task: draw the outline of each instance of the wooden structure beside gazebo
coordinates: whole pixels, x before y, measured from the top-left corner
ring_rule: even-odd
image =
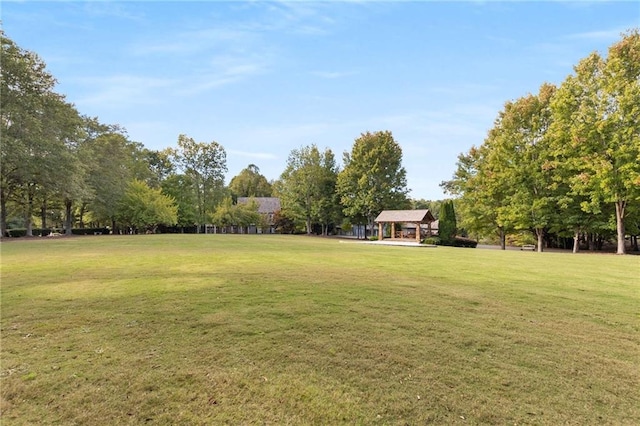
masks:
[[[385,210],[380,213],[374,222],[378,224],[378,239],[383,240],[383,226],[389,222],[391,225],[391,238],[396,239],[395,223],[411,223],[416,225],[415,237],[417,242],[420,243],[420,224],[427,224],[429,234],[430,232],[430,224],[436,220],[428,209],[422,209],[420,210]]]

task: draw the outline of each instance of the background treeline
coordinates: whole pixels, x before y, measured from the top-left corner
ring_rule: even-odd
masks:
[[[279,197],[283,208],[274,218],[280,232],[333,233],[338,227],[347,232],[354,225],[369,225],[383,209],[429,208],[437,218],[442,202],[409,199],[401,148],[389,131],[365,132],[354,141],[351,151],[343,153],[341,166],[331,149],[308,145],[292,150],[280,178],[269,182],[253,163],[224,185],[227,169],[225,148],[217,142],[199,142],[180,134],[174,147],[154,151],[130,140],[123,127],[101,123],[98,118],[84,116],[54,90],[55,78],[47,72],[44,62],[33,52],[25,51],[2,33],[0,120],[2,139],[0,179],[0,223],[4,237],[10,229],[22,228],[27,236],[55,228],[69,234],[80,229],[117,232],[203,232],[205,224],[245,227],[262,221],[255,203],[236,205],[237,197]],[[539,93],[506,103],[483,144],[459,156],[455,176],[442,187],[455,197],[455,218],[460,229],[451,232],[480,238],[498,236],[504,245],[508,235],[535,235],[539,248],[572,238],[594,247],[617,236],[618,252],[624,252],[624,234],[639,234],[640,148],[640,37],[635,30],[611,47],[606,60],[595,53],[582,60],[560,88],[544,83]]]
[[[537,94],[531,94],[505,104],[483,144],[459,156],[456,171],[452,179],[442,183],[443,188],[456,197],[462,226],[476,236],[498,235],[504,247],[507,234],[523,231],[533,233],[539,252],[545,245],[562,244],[562,239],[571,238],[574,252],[583,244],[591,248],[614,236],[617,241],[617,253],[625,253],[625,235],[632,235],[632,245],[637,251],[637,236],[640,231],[640,35],[637,29],[624,35],[620,41],[610,47],[606,59],[595,52],[583,59],[559,87],[544,83]]]
[[[252,163],[225,185],[227,169],[225,148],[217,142],[198,142],[185,135],[178,136],[176,147],[153,151],[131,140],[121,126],[103,124],[97,118],[84,116],[54,90],[56,81],[37,54],[22,49],[2,33],[0,117],[2,137],[0,184],[0,223],[3,235],[41,235],[55,230],[67,233],[101,233],[107,228],[113,233],[155,232],[159,229],[183,232],[203,232],[205,224],[242,227],[261,224],[256,202],[237,206],[236,197],[280,197],[282,208],[276,218],[276,225],[284,232],[328,233],[340,226],[371,223],[381,209],[410,207],[411,201],[407,198],[406,173],[402,165],[402,150],[389,131],[364,133],[354,142],[353,152],[344,154],[342,171],[338,166],[331,149],[321,151],[314,145],[294,149],[289,156],[286,169],[278,180],[269,182]]]

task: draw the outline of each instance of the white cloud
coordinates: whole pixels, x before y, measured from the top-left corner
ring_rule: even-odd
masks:
[[[285,1],[276,1],[265,3],[266,8],[265,19],[257,26],[251,28],[267,31],[283,31],[295,34],[304,35],[310,35],[314,36],[328,34],[330,29],[336,24],[336,20],[324,12],[328,5],[321,2]]]
[[[80,105],[84,106],[117,107],[122,107],[134,105],[155,104],[161,97],[158,91],[168,89],[176,84],[177,80],[173,79],[157,78],[124,74],[120,74],[107,77],[95,77],[78,79],[79,83],[90,89],[85,91],[85,95],[81,95],[75,101]]]
[[[347,77],[352,76],[357,74],[357,72],[353,71],[312,71],[311,74],[318,77],[326,79],[335,79]]]
[[[269,67],[269,61],[262,58],[215,58],[209,67],[194,71],[194,73],[186,78],[184,82],[184,88],[177,92],[182,95],[191,95],[196,94],[237,82],[250,77],[262,74],[268,71]]]
[[[614,42],[621,38],[621,34],[631,27],[625,27],[623,28],[619,28],[584,32],[571,34],[565,37],[568,39],[583,40],[606,43],[609,42]]]
[[[187,56],[209,51],[221,51],[225,52],[243,47],[245,49],[253,43],[257,42],[256,37],[249,31],[244,31],[236,29],[219,27],[213,28],[205,28],[196,30],[186,31],[175,34],[169,34],[169,38],[164,40],[159,40],[155,39],[134,43],[130,49],[131,53],[135,55],[172,54],[183,56]]]
[[[79,3],[79,5],[88,16],[102,18],[106,17],[110,19],[120,19],[138,22],[144,21],[144,15],[135,11],[125,3],[93,1]]]

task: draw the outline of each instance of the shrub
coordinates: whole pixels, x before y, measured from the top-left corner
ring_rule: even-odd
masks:
[[[441,242],[439,237],[433,236],[431,237],[426,237],[422,242],[423,244],[434,245],[441,245]]]
[[[460,237],[456,237],[454,238],[452,246],[457,247],[476,248],[478,243],[477,241],[468,238]]]
[[[104,227],[102,228],[82,228],[72,229],[72,235],[94,235],[99,234],[106,235],[110,234],[109,228]],[[33,228],[32,232],[33,236],[48,236],[52,233],[56,233],[65,234],[65,231],[62,229],[51,229],[47,228],[43,229],[39,228]],[[16,229],[11,229],[7,230],[8,236],[13,238],[20,237],[26,237],[26,228],[18,228]]]
[[[9,237],[22,237],[26,236],[26,229],[8,229],[7,232]]]
[[[478,242],[472,239],[463,237],[456,236],[454,239],[447,241],[443,241],[439,236],[435,236],[425,238],[422,242],[424,244],[438,245],[458,247],[475,248],[477,247]]]
[[[72,229],[72,234],[75,235],[94,235],[99,234],[104,235],[108,235],[110,232],[109,228],[76,228]]]
[[[47,236],[54,232],[59,232],[55,229],[45,228],[33,228],[32,231],[33,236]],[[26,237],[26,228],[17,228],[13,229],[6,230],[9,237]]]

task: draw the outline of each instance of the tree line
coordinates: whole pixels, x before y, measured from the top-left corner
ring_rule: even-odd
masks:
[[[533,232],[540,252],[551,237],[572,238],[574,252],[583,244],[593,246],[613,235],[617,241],[617,253],[625,254],[625,235],[631,234],[633,245],[637,251],[637,236],[640,232],[640,32],[633,30],[624,34],[621,40],[611,46],[605,58],[595,52],[580,61],[559,87],[544,82],[537,94],[530,94],[505,103],[483,143],[458,156],[457,168],[451,180],[442,183],[442,187],[455,197],[464,228],[476,235],[498,234],[504,249],[506,234],[520,231]]]
[[[217,141],[201,142],[180,134],[174,147],[154,151],[130,140],[125,129],[82,115],[54,89],[56,81],[37,54],[22,49],[2,33],[0,120],[2,139],[0,178],[0,222],[3,237],[9,228],[26,228],[26,235],[33,235],[34,224],[42,228],[62,227],[68,234],[75,228],[108,226],[114,232],[155,232],[159,226],[200,231],[206,224],[246,226],[260,222],[256,204],[237,205],[237,197],[279,197],[282,209],[274,218],[281,231],[327,234],[339,227],[346,229],[353,225],[371,225],[379,212],[386,209],[429,208],[437,217],[444,206],[445,226],[453,220],[454,225],[444,233],[451,238],[457,233],[482,238],[497,236],[504,248],[507,236],[522,233],[534,236],[539,250],[560,240],[572,238],[574,251],[583,243],[593,247],[610,238],[617,238],[618,252],[623,253],[626,233],[637,243],[640,225],[640,36],[637,30],[629,32],[610,48],[606,59],[595,53],[582,60],[559,87],[544,83],[537,94],[506,102],[483,143],[458,156],[457,168],[451,180],[442,183],[443,189],[454,197],[454,203],[409,199],[401,148],[390,131],[364,132],[355,140],[350,151],[343,153],[341,166],[330,148],[320,149],[314,144],[292,149],[280,178],[269,182],[252,163],[225,185],[226,151]]]
[[[303,226],[307,233],[327,233],[347,220],[356,223],[371,222],[381,209],[409,207],[406,173],[402,165],[402,150],[389,131],[363,133],[355,142],[353,152],[344,154],[344,168],[340,169],[331,150],[320,151],[314,144],[290,151],[286,168],[278,180],[269,182],[252,163],[225,185],[227,169],[225,148],[217,142],[199,142],[186,135],[179,135],[176,146],[161,150],[151,150],[129,139],[126,130],[117,125],[102,124],[97,117],[84,116],[62,95],[54,92],[56,81],[37,54],[20,48],[2,32],[0,119],[2,138],[0,181],[0,226],[5,237],[9,228],[25,228],[25,235],[33,235],[35,223],[40,228],[62,227],[69,235],[73,228],[108,227],[114,232],[155,232],[159,225],[200,230],[208,223],[221,226],[254,224],[260,221],[255,202],[240,206],[235,203],[237,197],[280,197],[282,208],[277,217],[280,226],[291,231]]]

